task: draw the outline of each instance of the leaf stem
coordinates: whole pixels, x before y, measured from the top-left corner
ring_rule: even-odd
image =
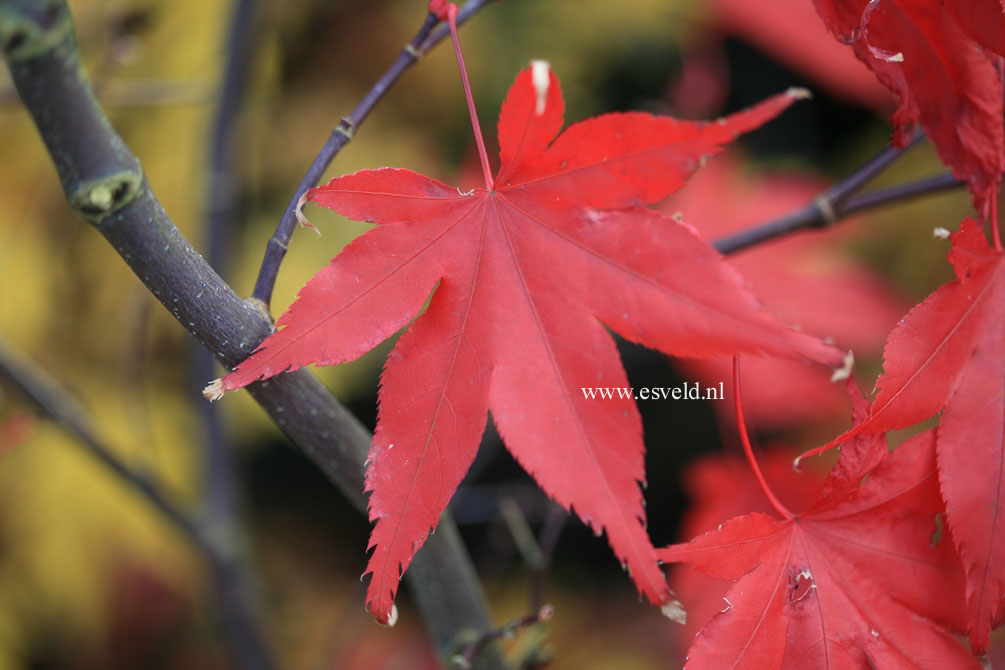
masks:
[[[449,34],[449,29],[438,30],[439,20],[433,14],[427,14],[425,21],[413,38],[404,47],[395,61],[375,83],[370,90],[347,117],[343,118],[333,131],[311,164],[297,187],[272,236],[268,242],[253,292],[252,297],[268,308],[280,266],[284,258],[297,223],[296,215],[298,204],[306,191],[315,185],[334,158],[350,141],[359,127],[403,73]],[[462,24],[495,0],[469,0],[460,10],[457,17],[457,23]]]
[[[734,391],[734,404],[737,422],[737,429],[748,461],[760,486],[771,504],[779,514],[788,520],[792,520],[794,516],[775,495],[767,483],[754,455],[747,431],[742,407],[739,360],[739,356],[734,356],[733,361]]]
[[[464,90],[467,104],[485,180],[486,189],[490,191],[494,189],[494,183],[475,106],[473,100],[469,80],[458,37],[456,24],[457,18],[457,5],[449,3],[446,10],[456,56]]]

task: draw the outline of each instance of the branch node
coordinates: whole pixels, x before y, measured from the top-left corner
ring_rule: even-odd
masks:
[[[340,124],[335,128],[335,132],[344,136],[349,140],[353,139],[355,132],[355,125],[352,119],[348,117],[343,117]]]
[[[28,60],[42,55],[51,50],[66,39],[72,39],[73,31],[73,23],[69,13],[60,3],[36,3],[36,7],[30,4],[24,8],[15,8],[5,4],[0,14],[0,46],[11,63]]]
[[[826,227],[837,221],[839,217],[826,191],[814,199],[814,204],[821,214],[821,220],[817,225],[820,227]]]
[[[252,296],[244,300],[245,305],[249,307],[253,312],[266,319],[271,323],[273,320],[269,307],[265,302],[258,298]]]
[[[421,59],[424,54],[424,52],[419,49],[411,43],[407,43],[403,48],[403,51],[410,56],[413,61],[417,61]]]
[[[139,192],[143,179],[142,172],[127,170],[102,178],[82,182],[69,193],[68,199],[74,210],[83,218],[95,224],[99,224],[108,216],[133,201]]]

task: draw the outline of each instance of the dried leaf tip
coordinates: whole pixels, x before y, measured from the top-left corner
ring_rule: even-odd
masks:
[[[812,95],[811,91],[805,88],[801,87],[791,87],[787,89],[786,94],[790,97],[796,99],[811,99]]]
[[[222,378],[218,378],[205,387],[202,392],[204,396],[212,402],[222,397],[225,392],[222,385]]]
[[[531,68],[532,82],[536,96],[536,101],[535,114],[540,117],[545,112],[548,93],[550,82],[550,62],[543,60],[536,59],[531,61]]]
[[[317,227],[310,223],[302,211],[303,207],[307,204],[309,191],[303,194],[298,201],[295,210],[295,215],[300,225],[313,230],[320,238],[321,232]]]
[[[392,604],[389,614],[385,622],[381,622],[378,618],[377,623],[388,628],[393,627],[396,625],[398,618],[398,612],[396,604]]]
[[[844,357],[843,364],[840,368],[835,369],[831,377],[831,382],[843,381],[849,378],[854,368],[854,356],[853,351],[849,350]]]
[[[661,613],[671,620],[681,625],[686,625],[687,614],[681,602],[675,599],[672,599],[661,607]]]

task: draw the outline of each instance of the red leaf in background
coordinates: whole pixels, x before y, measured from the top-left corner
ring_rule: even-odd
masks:
[[[640,482],[645,474],[640,419],[631,399],[586,401],[581,387],[629,386],[607,326],[630,340],[679,355],[708,355],[742,350],[797,356],[836,365],[842,356],[836,349],[788,328],[762,310],[731,268],[690,227],[638,206],[664,198],[725,143],[772,118],[793,102],[792,92],[713,123],[689,123],[642,113],[609,114],[573,125],[551,142],[561,127],[564,107],[557,79],[539,64],[520,73],[502,108],[499,124],[501,165],[494,189],[463,192],[407,170],[367,170],[335,179],[309,193],[310,199],[350,218],[379,224],[350,245],[300,291],[299,297],[261,349],[222,381],[222,389],[232,389],[310,363],[333,364],[357,357],[411,322],[435,288],[428,310],[409,325],[390,355],[381,380],[379,418],[366,476],[372,532],[368,605],[377,618],[386,622],[402,572],[437,521],[474,457],[489,409],[509,450],[551,496],[578,514],[595,532],[606,531],[615,554],[629,569],[640,591],[657,603],[669,595],[645,528]]]
[[[829,335],[844,347],[852,348],[859,358],[880,354],[881,343],[903,314],[907,304],[868,267],[841,253],[841,240],[854,233],[855,223],[850,221],[828,231],[791,237],[730,256],[729,263],[737,268],[769,310],[812,334]],[[660,208],[666,212],[682,211],[703,237],[710,240],[733,233],[804,206],[820,193],[827,184],[817,179],[787,174],[749,175],[733,157],[725,155],[713,159]],[[787,425],[827,416],[845,416],[848,400],[840,385],[830,384],[826,372],[797,362],[767,358],[745,360],[746,375],[757,382],[744,389],[744,404],[749,423],[762,428]],[[687,375],[713,385],[732,376],[732,359],[727,357],[678,361],[678,367]],[[714,403],[723,420],[734,422],[731,385],[724,402]]]
[[[971,30],[979,30],[993,36],[983,46],[1000,47],[1001,35],[1005,35],[1005,13],[978,9],[990,0],[977,0],[974,10],[946,11],[948,5],[966,5],[972,2],[928,0],[815,0],[818,11],[838,40],[851,45],[857,55],[894,94],[898,101],[898,108],[893,117],[895,145],[904,145],[909,127],[920,122],[943,160],[956,176],[967,181],[978,210],[984,213],[1005,169],[1005,138],[1002,127],[1003,93],[1001,80],[989,56],[957,21],[955,17],[963,17]]]
[[[843,451],[818,500],[808,512],[783,522],[761,513],[735,518],[716,531],[658,551],[662,561],[685,562],[718,579],[736,580],[726,596],[727,607],[705,624],[691,646],[686,667],[695,670],[703,668],[956,668],[981,667],[950,633],[963,626],[963,570],[948,537],[933,545],[934,517],[941,512],[934,448],[934,435],[930,430],[909,440],[887,456],[884,438],[861,439],[856,448]],[[877,458],[881,459],[860,487],[862,475]]]
[[[832,93],[871,108],[890,108],[892,102],[889,94],[862,65],[841,45],[832,40],[808,0],[715,0],[713,4],[723,28],[745,38],[761,49],[820,84]]]
[[[32,414],[25,412],[17,412],[0,421],[0,456],[4,455],[30,439],[34,431],[35,425],[35,419]]]
[[[948,255],[958,279],[943,286],[910,311],[890,335],[886,345],[884,371],[875,384],[879,390],[868,419],[830,443],[834,445],[854,435],[905,428],[944,410],[938,431],[939,468],[948,521],[967,570],[968,627],[975,650],[986,649],[989,631],[1002,618],[1005,592],[1005,384],[1005,262],[1001,251],[991,249],[976,222],[964,219],[959,232],[951,236],[953,246]]]

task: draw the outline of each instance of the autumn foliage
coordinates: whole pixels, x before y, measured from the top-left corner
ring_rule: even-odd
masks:
[[[733,216],[716,210],[711,188],[700,199],[651,210],[736,137],[774,119],[803,94],[792,90],[720,120],[692,122],[638,112],[601,115],[563,128],[564,105],[558,79],[542,61],[519,73],[502,106],[498,123],[499,169],[470,193],[407,170],[384,168],[347,174],[309,192],[307,201],[374,225],[307,283],[261,348],[211,389],[214,395],[312,363],[331,365],[356,358],[403,329],[381,375],[379,418],[366,477],[371,522],[368,605],[377,620],[389,622],[400,576],[440,517],[475,456],[489,413],[508,449],[548,494],[608,541],[643,596],[661,606],[673,597],[658,561],[686,563],[730,583],[723,608],[701,628],[690,649],[688,668],[976,667],[1003,615],[1005,582],[1005,279],[996,203],[1005,163],[1001,59],[1005,54],[1005,9],[999,0],[815,0],[825,26],[895,95],[893,142],[902,145],[915,125],[924,129],[945,164],[969,186],[979,220],[926,222],[927,227],[953,228],[948,258],[957,277],[908,312],[885,340],[884,367],[871,402],[849,385],[855,426],[825,446],[842,445],[837,463],[806,511],[742,514],[687,542],[656,550],[647,533],[640,483],[645,481],[641,420],[632,400],[588,401],[580,388],[630,386],[609,332],[687,361],[699,375],[721,376],[723,362],[739,355],[796,360],[840,368],[846,348],[863,349],[896,321],[897,297],[872,290],[868,277],[844,267],[844,283],[821,289],[803,285],[781,255],[751,283],[768,294],[766,310],[741,276],[707,241],[717,231],[689,224],[689,210],[709,209],[708,224]],[[771,311],[800,311],[815,299],[835,302],[867,292],[866,311],[878,323],[855,342],[835,318],[810,324],[809,332],[836,338],[837,345],[791,328]],[[941,412],[940,424],[888,449],[887,432],[912,426]],[[834,412],[838,390],[806,391],[803,412]],[[770,399],[757,404],[758,423],[771,424]],[[800,12],[811,0],[785,0]],[[744,3],[718,3],[727,15]]]

